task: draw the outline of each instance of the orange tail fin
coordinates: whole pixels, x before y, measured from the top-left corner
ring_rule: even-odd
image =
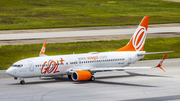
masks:
[[[146,32],[148,28],[149,18],[149,16],[145,16],[136,30],[131,39],[127,45],[115,51],[143,51],[144,46],[146,37]]]
[[[46,42],[44,42],[43,46],[39,54],[39,56],[44,55],[45,55],[45,52]]]

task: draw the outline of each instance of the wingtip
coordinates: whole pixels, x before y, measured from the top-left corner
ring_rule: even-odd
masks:
[[[165,72],[166,72],[162,67],[158,67]]]
[[[165,72],[167,72],[161,67],[163,62],[165,59],[167,55],[166,53],[160,62],[156,67],[158,67]]]

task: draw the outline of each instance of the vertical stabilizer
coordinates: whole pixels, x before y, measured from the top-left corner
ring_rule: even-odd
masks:
[[[144,46],[146,37],[146,32],[148,28],[149,18],[149,16],[145,16],[136,30],[131,39],[127,45],[115,51],[143,51]]]
[[[45,53],[46,42],[44,42],[44,43],[41,50],[39,54],[39,56],[46,56]]]

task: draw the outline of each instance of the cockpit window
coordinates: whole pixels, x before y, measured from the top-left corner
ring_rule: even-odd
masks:
[[[17,65],[12,65],[12,67],[17,67]]]
[[[21,64],[17,65],[12,65],[12,67],[16,67],[20,68],[24,66]]]

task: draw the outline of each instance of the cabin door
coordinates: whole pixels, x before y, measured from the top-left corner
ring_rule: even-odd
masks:
[[[128,64],[132,63],[131,62],[131,56],[132,55],[128,54]]]
[[[30,72],[34,71],[34,65],[32,61],[28,61],[29,65],[29,71],[32,71]]]

